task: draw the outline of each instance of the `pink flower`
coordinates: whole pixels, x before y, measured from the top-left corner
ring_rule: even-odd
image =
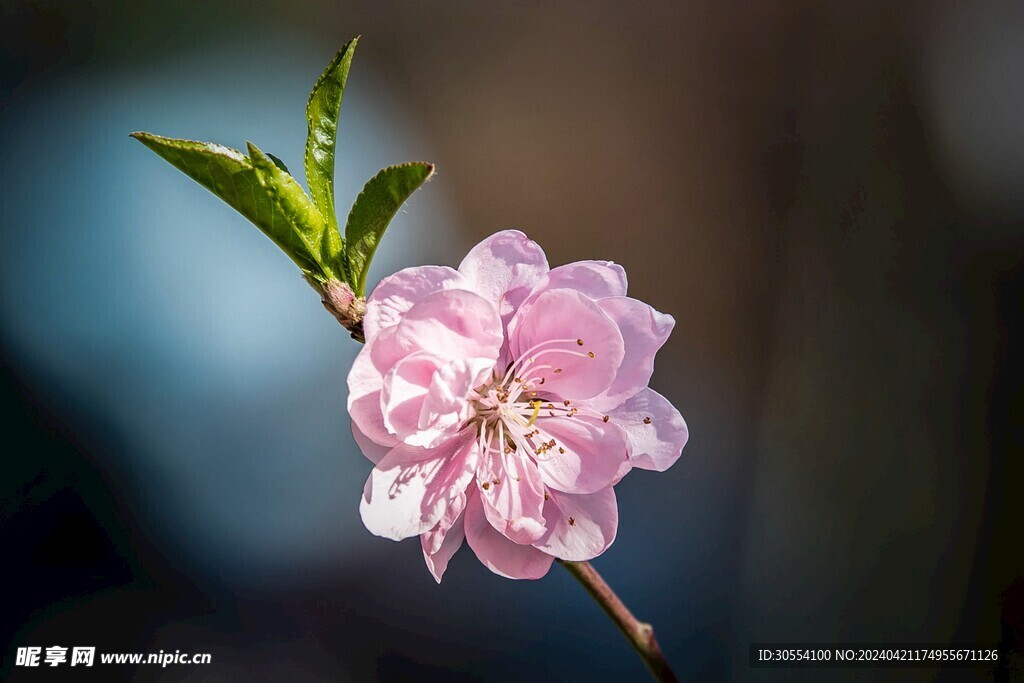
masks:
[[[428,568],[439,583],[451,557],[465,540],[488,569],[510,578],[541,578],[555,559],[588,560],[602,553],[615,539],[618,517],[613,486],[634,467],[663,471],[677,460],[689,434],[683,418],[667,400],[648,387],[655,356],[674,326],[674,319],[627,295],[624,269],[612,262],[582,261],[550,269],[540,247],[520,232],[510,230],[495,234],[474,247],[457,270],[436,266],[409,268],[383,279],[368,299],[364,325],[366,342],[349,373],[349,409],[354,437],[375,466],[366,482],[360,510],[366,528],[376,535],[397,540],[419,535]]]

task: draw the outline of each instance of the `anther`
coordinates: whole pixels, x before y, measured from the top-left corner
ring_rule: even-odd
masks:
[[[483,482],[482,487],[485,491],[490,489],[490,482]]]
[[[593,351],[589,351],[587,354],[589,358],[593,359],[596,357],[594,352]]]
[[[652,420],[650,417],[646,417],[643,419],[643,423],[648,425],[651,424]]]
[[[610,419],[610,417],[606,415],[605,414],[602,419],[604,423],[608,423]]]
[[[570,526],[575,526],[575,524],[576,522],[574,517],[570,516],[568,519]]]
[[[577,343],[579,346],[583,346],[584,345],[584,341],[581,339],[577,339]]]

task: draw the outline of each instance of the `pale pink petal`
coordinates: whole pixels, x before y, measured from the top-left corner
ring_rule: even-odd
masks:
[[[357,356],[346,380],[349,388],[348,409],[354,433],[358,430],[361,435],[373,442],[389,448],[397,444],[398,440],[388,431],[383,422],[380,398],[383,378],[372,361],[372,345],[366,345]]]
[[[384,379],[380,400],[384,424],[388,430],[402,440],[419,430],[419,419],[424,399],[434,376],[443,360],[426,352],[418,352],[412,354],[395,364]]]
[[[401,441],[410,445],[431,448],[448,439],[460,428],[470,412],[468,396],[473,387],[478,386],[492,370],[495,361],[487,359],[445,360],[422,351],[410,355],[397,363],[385,377],[380,397],[381,410],[385,427]]]
[[[515,543],[496,531],[487,520],[479,497],[474,489],[469,496],[464,516],[466,540],[480,561],[493,572],[507,578],[516,579],[539,579],[547,573],[554,558],[529,545],[522,545]]]
[[[443,266],[422,266],[404,269],[381,280],[367,299],[367,309],[363,321],[364,332],[367,340],[374,339],[381,329],[398,324],[402,314],[429,294],[445,289],[466,288],[464,278],[454,269]]]
[[[579,292],[594,300],[615,296],[625,296],[627,287],[626,274],[622,267],[610,261],[581,261],[562,265],[550,270],[537,284],[519,306],[519,311],[525,313],[533,305],[540,294],[553,289],[568,289]]]
[[[525,382],[557,396],[572,399],[585,399],[605,391],[615,378],[624,355],[623,339],[614,323],[593,300],[573,290],[555,289],[540,294],[528,311],[518,313],[509,324],[510,346],[514,357],[524,362],[516,372]]]
[[[450,504],[448,509],[436,526],[431,530],[421,535],[421,541],[425,561],[429,570],[439,584],[451,558],[461,546],[465,537],[463,512],[468,497],[463,493]]]
[[[458,523],[464,512],[469,496],[468,489],[455,496],[437,524],[430,530],[421,535],[424,551],[430,554],[438,553],[450,529]]]
[[[550,270],[545,279],[540,281],[533,292],[538,293],[545,290],[563,288],[579,291],[594,299],[626,295],[627,285],[626,273],[620,265],[610,261],[580,261],[563,265]]]
[[[382,458],[399,442],[395,439],[395,443],[388,445],[383,445],[371,439],[365,434],[362,431],[354,421],[351,421],[351,430],[355,441],[365,457],[375,464],[379,463]]]
[[[492,453],[487,458],[490,467],[479,469],[477,474],[478,494],[481,498],[487,519],[497,531],[516,543],[531,544],[545,533],[544,512],[544,485],[536,465],[533,460],[518,453]]]
[[[646,388],[609,413],[610,421],[623,427],[629,440],[632,465],[639,468],[664,472],[678,459],[688,439],[688,428],[683,418],[667,399],[651,389]]]
[[[473,248],[459,266],[459,272],[471,282],[470,289],[496,304],[502,317],[506,319],[548,270],[547,258],[539,245],[517,230],[505,230],[488,237]]]
[[[365,526],[373,534],[397,540],[422,534],[435,526],[453,502],[465,491],[477,468],[478,452],[471,430],[467,431],[435,449],[425,449],[402,444],[391,450],[372,471],[365,485],[360,511]]]
[[[615,539],[618,520],[616,498],[612,487],[591,494],[577,495],[551,491],[544,510],[547,529],[546,535],[532,545],[537,548],[559,559],[574,561],[587,561],[603,553]]]
[[[439,368],[431,380],[427,395],[424,401],[419,419],[419,426],[424,429],[446,421],[461,421],[466,418],[468,406],[467,398],[472,390],[492,374],[494,366],[493,359],[471,359],[452,360]]]
[[[420,351],[445,359],[488,358],[495,361],[503,342],[502,325],[493,303],[471,292],[453,289],[434,292],[413,305],[403,316],[398,325],[385,329],[374,342],[374,364],[380,369],[389,368],[402,358]]]
[[[596,409],[613,408],[648,385],[654,370],[655,355],[668,338],[675,324],[672,316],[661,313],[645,303],[626,297],[610,297],[598,301],[598,305],[616,324],[624,340],[625,355],[616,377],[607,391],[589,401]]]
[[[563,492],[580,494],[593,493],[618,482],[628,469],[628,444],[625,431],[616,424],[578,415],[574,417],[550,417],[538,419],[533,425],[540,433],[535,439],[548,445],[536,457],[544,483],[550,487]]]

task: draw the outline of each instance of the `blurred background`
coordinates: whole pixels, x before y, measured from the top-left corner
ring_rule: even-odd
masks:
[[[617,542],[594,563],[640,617],[653,622],[669,659],[685,680],[820,680],[821,672],[748,668],[748,645],[756,641],[1021,642],[1024,608],[1021,483],[1024,463],[1024,284],[1024,5],[1018,2],[525,2],[297,2],[0,0],[0,350],[5,447],[0,514],[4,583],[0,679],[27,680],[52,673],[13,667],[16,646],[95,645],[100,651],[211,652],[212,666],[94,670],[106,680],[643,681],[647,675],[626,643],[572,579],[557,567],[539,582],[512,582],[490,574],[464,547],[439,587],[424,569],[418,542],[389,543],[364,531],[356,507],[369,464],[354,447],[345,410],[345,376],[357,349],[275,247],[231,209],[130,138],[135,129],[244,147],[246,138],[282,158],[301,177],[305,97],[324,64],[349,37],[364,34],[345,97],[339,138],[338,203],[346,208],[365,180],[386,164],[416,159],[436,162],[439,175],[396,218],[371,273],[371,282],[410,264],[457,264],[469,247],[498,228],[519,227],[543,245],[552,264],[588,258],[614,259],[630,273],[630,293],[677,317],[677,329],[659,356],[653,384],[687,417],[692,437],[679,464],[663,475],[637,471],[617,487],[622,515]],[[1005,664],[997,671],[860,669],[828,672],[834,681],[1013,680]]]

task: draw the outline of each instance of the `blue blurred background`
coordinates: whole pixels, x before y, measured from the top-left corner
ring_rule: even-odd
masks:
[[[1021,642],[1024,607],[1020,488],[1024,445],[1024,273],[1024,129],[1021,125],[1024,11],[1019,3],[645,3],[303,2],[76,2],[0,1],[0,346],[5,438],[0,527],[5,573],[3,679],[39,675],[13,665],[17,645],[96,645],[100,650],[212,652],[212,667],[101,671],[108,680],[644,680],[645,672],[620,636],[564,571],[524,584],[494,577],[463,549],[438,587],[422,565],[418,543],[377,540],[362,528],[356,506],[369,465],[353,444],[345,411],[345,375],[357,349],[274,245],[218,200],[127,136],[134,129],[243,147],[248,138],[301,173],[305,95],[333,52],[353,34],[364,34],[343,106],[337,176],[342,205],[383,165],[417,158],[437,163],[438,175],[397,217],[374,265],[371,282],[405,265],[458,262],[471,245],[494,230],[517,226],[542,243],[552,263],[607,257],[626,266],[632,294],[677,317],[677,330],[660,355],[653,385],[680,407],[692,430],[683,459],[666,474],[634,473],[619,486],[620,537],[595,564],[641,617],[654,623],[670,661],[689,680],[819,680],[820,672],[749,669],[746,646],[755,641]],[[832,671],[834,680],[992,680],[992,673]]]

